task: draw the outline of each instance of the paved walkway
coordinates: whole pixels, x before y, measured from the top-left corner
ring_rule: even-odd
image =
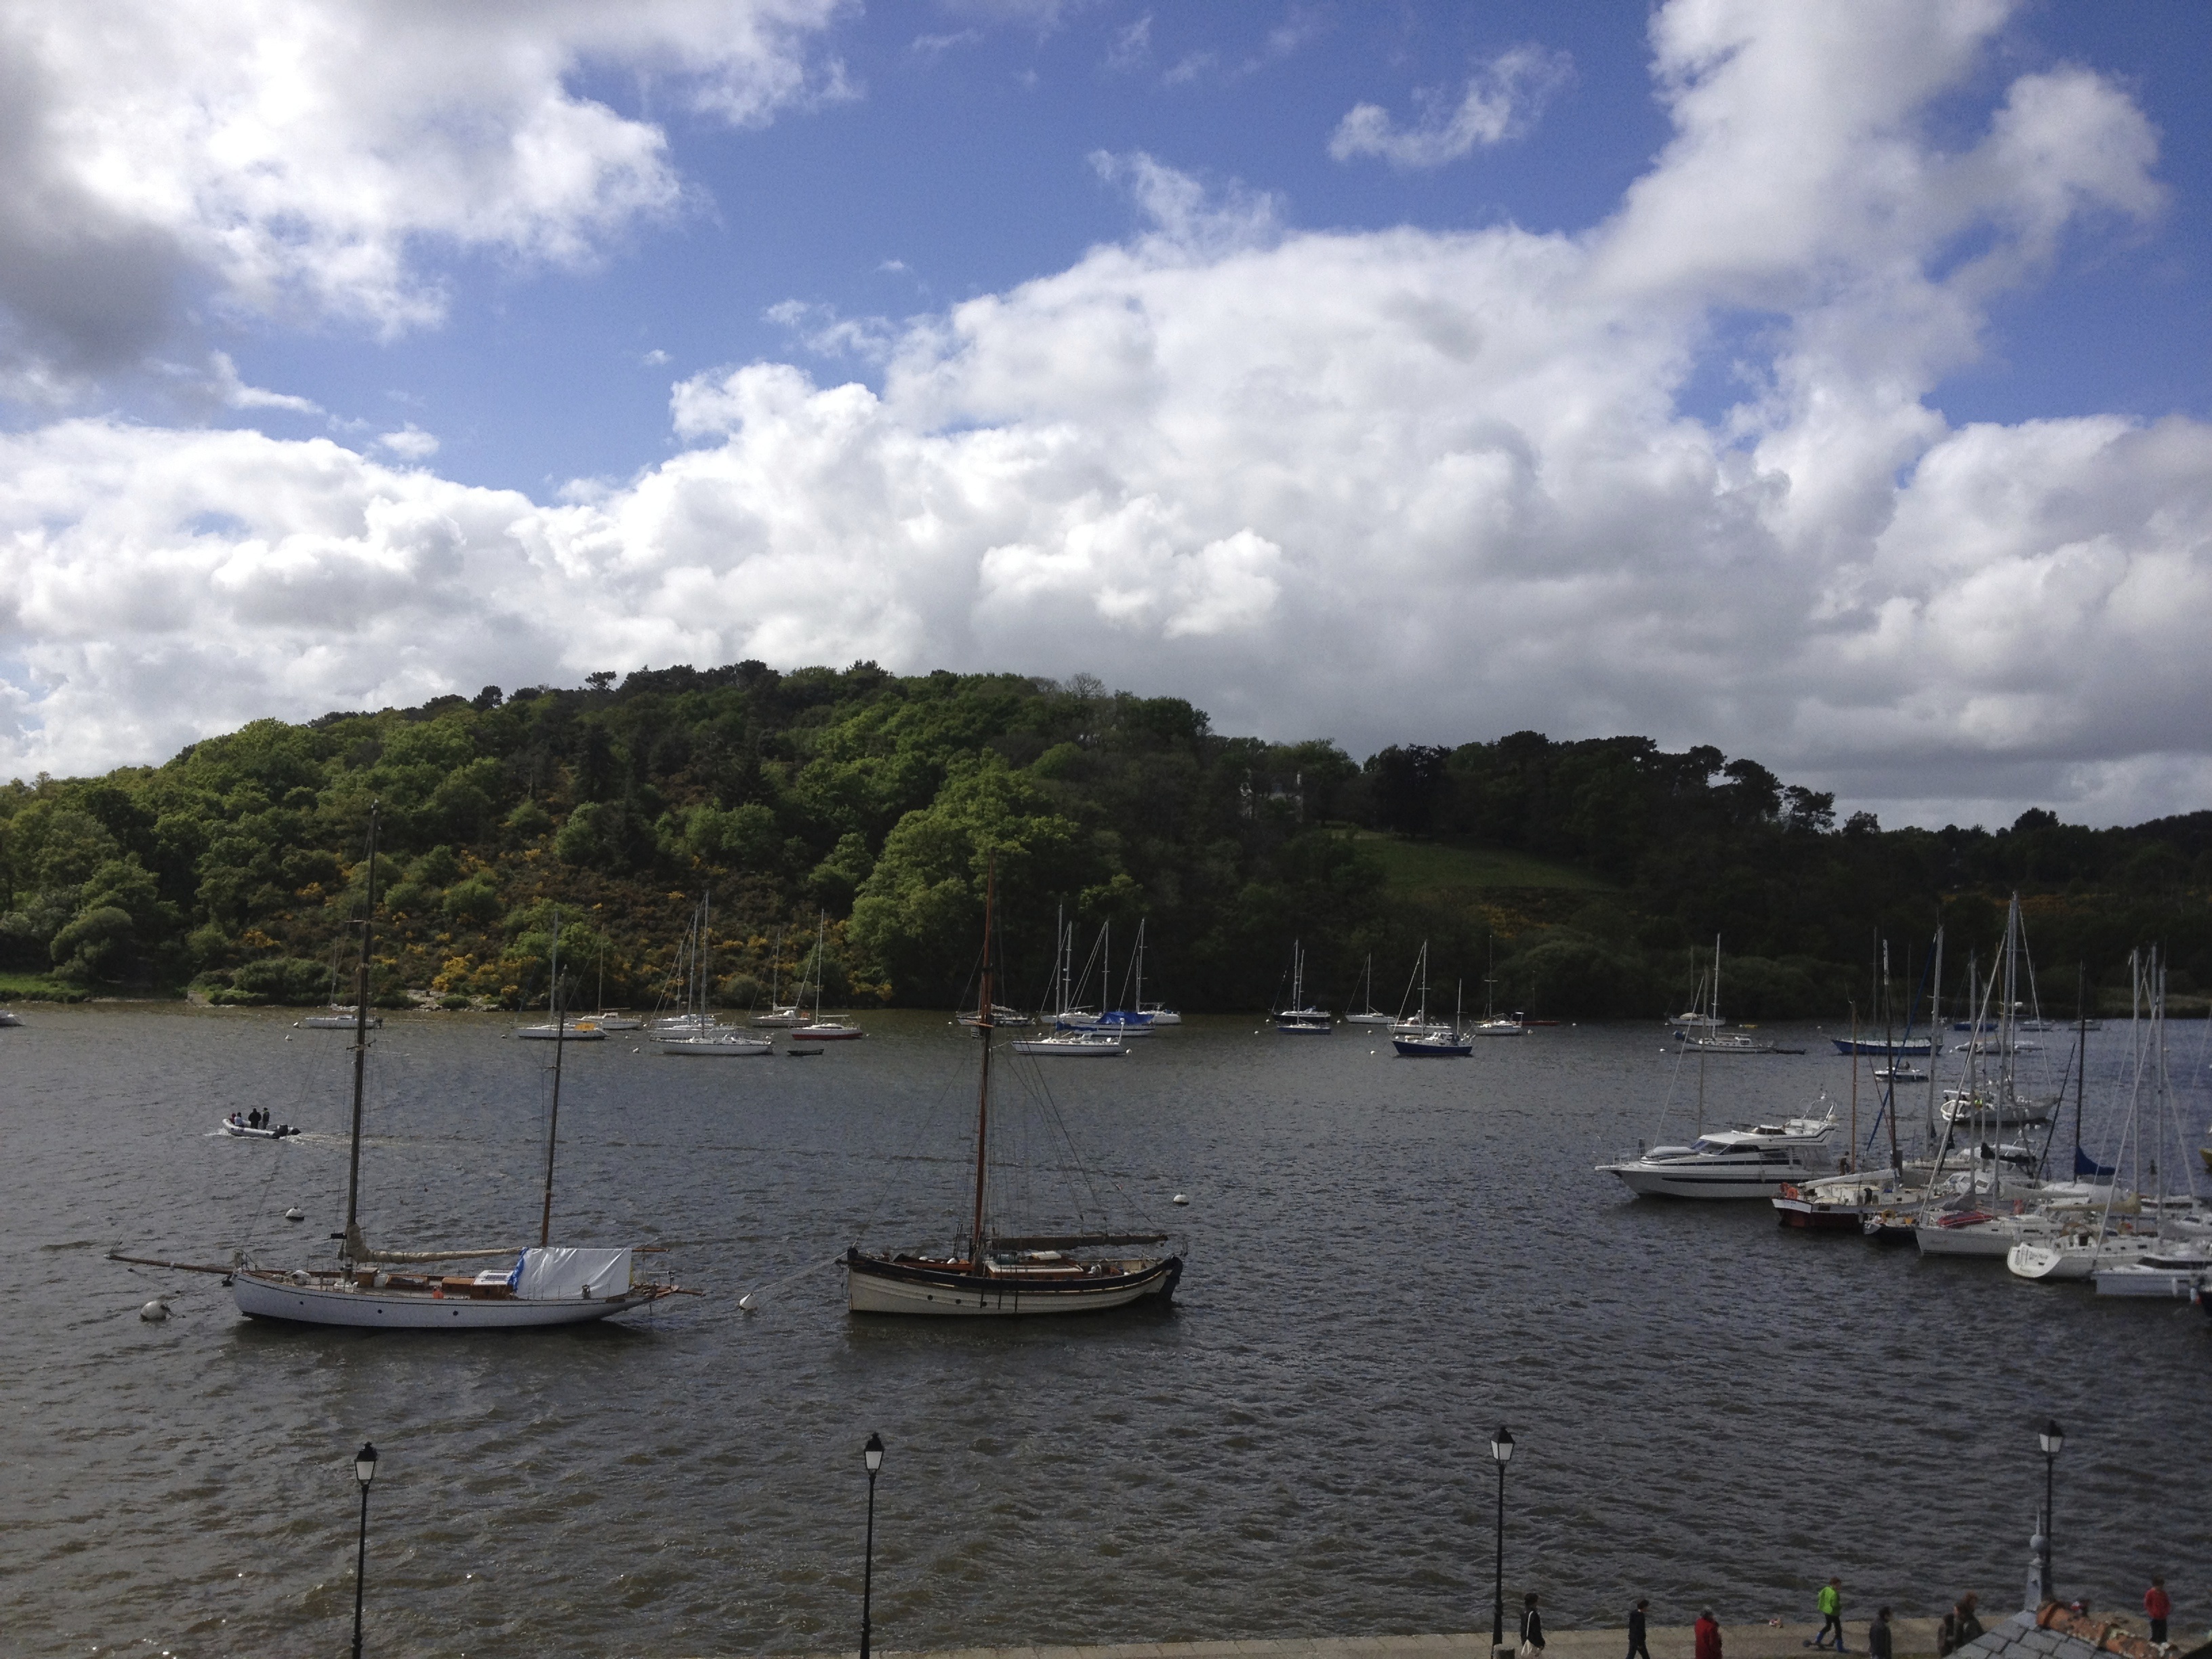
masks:
[[[979,1648],[921,1654],[878,1649],[882,1659],[1490,1659],[1488,1632],[1472,1633],[1176,1643]],[[1817,1624],[1723,1627],[1724,1659],[1803,1659]],[[1625,1629],[1550,1630],[1544,1659],[1625,1659],[1626,1644]],[[1932,1618],[1893,1620],[1893,1645],[1899,1659],[1935,1654],[1938,1620]],[[1651,1659],[1693,1659],[1693,1638],[1690,1626],[1653,1626],[1647,1632]],[[1851,1653],[1865,1655],[1865,1625],[1862,1620],[1847,1623]]]

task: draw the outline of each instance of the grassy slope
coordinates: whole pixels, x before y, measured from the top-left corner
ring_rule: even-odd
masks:
[[[1434,842],[1409,840],[1387,833],[1354,830],[1345,832],[1382,863],[1389,888],[1407,893],[1439,893],[1455,889],[1547,889],[1599,892],[1613,890],[1607,882],[1573,866],[1502,848],[1450,845]]]
[[[0,1002],[13,1000],[75,1002],[87,1000],[89,994],[82,989],[40,975],[18,971],[0,971]]]

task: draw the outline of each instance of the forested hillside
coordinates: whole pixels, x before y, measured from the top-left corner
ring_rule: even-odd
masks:
[[[2076,963],[2111,987],[2136,944],[2165,945],[2180,994],[2212,981],[2212,811],[2122,830],[2089,831],[2033,811],[2006,830],[1885,831],[1867,817],[1836,825],[1831,800],[1707,747],[1672,755],[1637,737],[1556,744],[1532,732],[1455,748],[1394,747],[1358,763],[1327,740],[1282,745],[1219,734],[1187,702],[1012,676],[892,676],[868,664],[784,673],[751,664],[592,676],[586,690],[537,688],[291,724],[263,720],[154,767],[0,787],[0,967],[15,989],[203,991],[218,1001],[320,1001],[362,902],[368,806],[383,803],[378,998],[509,1007],[542,998],[555,909],[585,999],[651,1005],[661,990],[692,903],[711,890],[720,996],[741,1007],[811,967],[817,915],[826,915],[828,1001],[946,1006],[963,996],[975,959],[986,857],[995,857],[1015,1000],[1042,1000],[1056,908],[1127,940],[1147,923],[1152,988],[1189,1009],[1258,1009],[1274,998],[1294,938],[1310,952],[1309,990],[1341,1007],[1371,953],[1380,1000],[1391,1006],[1419,940],[1433,939],[1436,980],[1479,981],[1494,953],[1501,1002],[1556,1016],[1653,1016],[1686,1000],[1715,933],[1726,935],[1733,1015],[1838,1014],[1863,989],[1876,931],[1919,956],[1942,919],[1954,963],[1994,943],[2008,891],[2023,892],[2048,1006],[2070,1012]]]

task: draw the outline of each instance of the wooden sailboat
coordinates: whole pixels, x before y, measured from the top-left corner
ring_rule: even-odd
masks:
[[[335,1266],[281,1268],[247,1261],[228,1274],[236,1304],[248,1316],[331,1326],[450,1330],[532,1328],[598,1321],[682,1292],[674,1285],[636,1279],[632,1249],[551,1247],[550,1240],[562,1047],[556,927],[551,1115],[548,1131],[540,1239],[538,1247],[429,1250],[375,1249],[364,1240],[359,1224],[363,1097],[379,814],[371,807],[368,893],[356,977],[351,1129],[346,1220]],[[455,1274],[429,1271],[433,1267],[477,1260],[507,1264],[483,1271]]]
[[[967,1235],[941,1254],[921,1250],[875,1253],[848,1249],[848,1305],[853,1311],[958,1317],[1031,1316],[1106,1310],[1154,1297],[1170,1299],[1184,1268],[1181,1255],[1129,1253],[1168,1242],[1164,1233],[1094,1231],[1011,1235],[997,1232],[989,1201],[992,1065],[995,1034],[990,940],[995,869],[987,875],[984,951],[976,1030],[981,1037],[972,1217]]]

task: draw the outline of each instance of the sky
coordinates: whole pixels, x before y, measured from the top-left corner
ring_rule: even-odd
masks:
[[[691,662],[1021,672],[1191,699],[1224,731],[1346,746],[1631,733],[1749,756],[1887,823],[2007,823],[2032,805],[2100,825],[2212,806],[2212,10],[2194,0],[1672,0],[1660,6],[1390,3],[1167,6],[1121,0],[495,0],[16,2],[0,29],[0,778],[147,763],[239,725]]]

